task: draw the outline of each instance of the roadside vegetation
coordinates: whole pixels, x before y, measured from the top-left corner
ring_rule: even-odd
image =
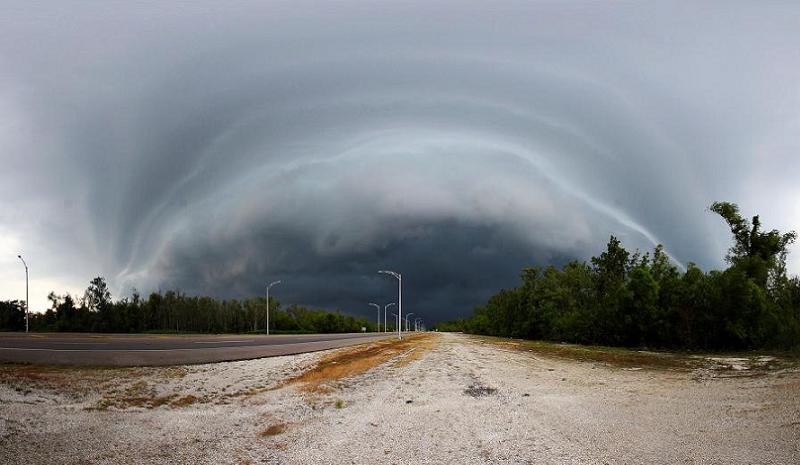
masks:
[[[729,267],[723,271],[705,272],[690,262],[685,271],[679,270],[659,244],[652,253],[629,253],[613,235],[605,251],[588,262],[572,261],[560,269],[553,267],[523,269],[521,286],[503,290],[489,299],[488,304],[475,308],[473,317],[437,325],[437,329],[447,331],[458,330],[476,334],[594,345],[702,350],[800,349],[800,277],[786,275],[787,248],[796,238],[796,232],[763,231],[759,215],[749,221],[741,216],[736,204],[716,201],[709,209],[725,220],[731,230],[734,243],[726,257]]]
[[[715,377],[740,376],[758,376],[765,373],[786,370],[797,370],[800,365],[800,354],[794,352],[774,351],[726,351],[717,353],[713,352],[682,352],[638,350],[620,347],[587,345],[534,340],[517,339],[489,336],[474,335],[468,336],[478,343],[494,345],[504,349],[531,353],[546,358],[598,364],[611,367],[637,370],[642,369],[656,370],[685,371],[711,370],[716,373]]]
[[[153,292],[145,300],[134,290],[132,298],[113,300],[105,280],[100,276],[91,281],[84,295],[80,298],[52,293],[48,297],[52,306],[43,313],[31,313],[30,329],[34,331],[141,333],[145,332],[196,333],[240,333],[265,331],[267,302],[263,297],[240,300],[219,300],[209,297],[198,297],[188,296],[177,291]],[[283,308],[277,300],[270,298],[270,331],[277,333],[331,333],[360,332],[363,327],[370,331],[376,331],[376,322],[338,312],[314,309],[293,305]],[[0,305],[0,331],[20,331],[25,329],[24,302],[16,301],[2,301]]]

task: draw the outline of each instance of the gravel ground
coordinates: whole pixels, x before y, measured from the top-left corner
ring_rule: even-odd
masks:
[[[800,371],[792,367],[749,369],[746,358],[713,358],[703,368],[681,369],[612,366],[597,362],[579,362],[496,345],[463,335],[437,333],[380,360],[380,364],[354,375],[344,368],[358,348],[239,362],[167,368],[49,370],[32,367],[5,367],[0,373],[0,464],[232,463],[311,464],[509,463],[564,464],[644,463],[771,464],[800,463]],[[348,374],[312,389],[300,382],[287,382],[324,364]]]

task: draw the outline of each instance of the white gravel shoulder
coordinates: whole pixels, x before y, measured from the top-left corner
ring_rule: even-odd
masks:
[[[402,366],[390,361],[346,381],[329,393],[310,393],[281,381],[306,369],[330,352],[166,369],[132,369],[129,379],[113,379],[86,391],[66,393],[0,382],[0,464],[72,463],[113,464],[127,463],[414,464],[472,463],[571,464],[687,463],[694,464],[800,464],[800,372],[787,370],[720,378],[701,376],[685,371],[619,369],[599,364],[553,359],[482,343],[463,335],[441,334],[435,345],[418,359]],[[106,399],[122,393],[142,392],[175,400],[190,394],[198,399],[188,405],[130,406],[119,405],[96,409]],[[274,433],[263,433],[271,426],[282,426]]]

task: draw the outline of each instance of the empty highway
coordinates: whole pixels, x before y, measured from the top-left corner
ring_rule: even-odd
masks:
[[[250,359],[270,356],[287,355],[337,348],[358,344],[393,336],[393,333],[302,334],[298,335],[150,335],[37,333],[39,334],[0,333],[0,362],[34,363],[66,365],[119,366],[148,366],[204,363]]]

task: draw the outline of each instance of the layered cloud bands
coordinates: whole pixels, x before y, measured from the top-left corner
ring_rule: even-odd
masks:
[[[365,302],[394,300],[394,285],[375,271],[385,267],[405,273],[407,309],[434,320],[464,314],[498,288],[513,285],[521,267],[589,258],[614,234],[632,249],[663,243],[679,265],[692,260],[706,267],[719,266],[728,240],[725,228],[704,209],[712,200],[727,199],[764,214],[769,227],[797,228],[799,163],[791,163],[798,149],[800,64],[797,8],[734,8],[684,11],[669,5],[609,9],[603,6],[532,5],[525,3],[484,11],[458,4],[379,6],[338,4],[327,8],[273,4],[223,9],[209,5],[110,8],[99,3],[84,10],[14,6],[0,23],[0,157],[4,167],[0,196],[0,248],[13,259],[2,258],[2,298],[18,298],[17,248],[29,255],[41,278],[37,296],[44,306],[45,285],[74,289],[96,274],[106,275],[117,292],[171,288],[228,298],[262,294],[265,281],[283,278],[280,300],[366,313]]]

